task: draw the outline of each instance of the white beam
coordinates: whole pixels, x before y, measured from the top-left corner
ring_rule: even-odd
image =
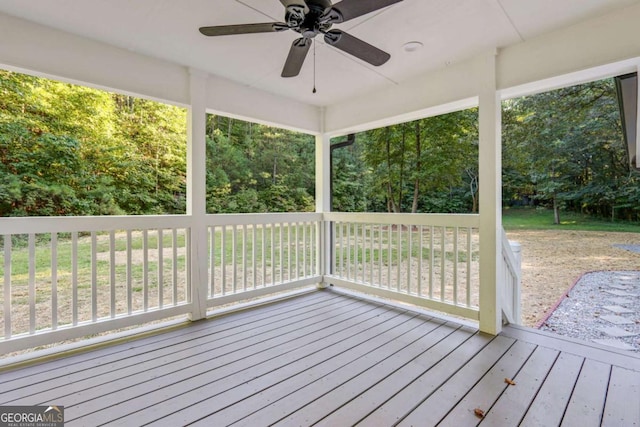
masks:
[[[321,134],[316,136],[315,149],[315,186],[316,212],[321,213],[329,212],[331,209],[331,174],[330,137],[326,134]],[[324,229],[320,230],[321,236],[321,246],[319,271],[321,275],[326,274],[331,261],[331,227],[326,223],[324,223]],[[324,287],[327,285],[321,282],[320,287]]]
[[[496,55],[488,55],[481,66],[477,68],[475,73],[479,86],[479,205],[480,227],[479,233],[480,257],[480,298],[479,302],[480,314],[480,330],[487,333],[496,334],[501,331],[501,308],[499,295],[501,290],[500,276],[501,266],[501,229],[502,225],[501,208],[501,103],[496,88]]]
[[[524,42],[501,49],[497,68],[498,80],[498,88],[502,90],[508,88],[594,68],[634,58],[640,56],[640,4],[636,4],[608,14],[531,39]]]
[[[191,301],[193,308],[190,316],[191,320],[198,320],[206,317],[207,303],[208,261],[208,228],[206,222],[206,102],[207,77],[206,73],[196,70],[190,70],[190,105],[188,117],[187,162],[187,213],[192,219],[190,234],[190,255],[189,264],[191,283]]]
[[[126,50],[50,28],[0,13],[0,63],[5,68],[63,81],[104,89],[111,90],[185,106],[189,104],[189,80],[187,70],[179,65],[142,55]]]

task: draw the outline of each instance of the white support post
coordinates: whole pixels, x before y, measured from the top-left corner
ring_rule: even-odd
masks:
[[[330,173],[330,139],[328,135],[324,134],[316,135],[315,153],[316,151],[316,212],[323,213],[330,211],[330,182],[331,178]],[[320,257],[320,266],[319,274],[323,276],[328,273],[331,265],[331,226],[323,220],[323,226],[321,229],[319,259]],[[323,282],[318,285],[323,288],[328,285]]]
[[[206,213],[206,102],[207,74],[197,70],[190,69],[190,107],[188,117],[187,164],[187,215],[191,216],[191,229],[189,266],[191,273],[191,296],[192,310],[189,318],[194,321],[205,318],[207,306],[208,260]]]
[[[639,82],[637,85],[636,112],[636,126],[635,155],[636,162],[635,164],[637,169],[640,169],[640,64],[636,64],[637,81]],[[634,155],[631,152],[630,155]]]
[[[501,202],[502,187],[501,176],[501,104],[496,87],[496,52],[482,59],[482,63],[477,72],[479,87],[479,204],[480,226],[479,232],[480,240],[480,295],[479,302],[480,330],[490,334],[497,334],[501,331],[502,323],[502,317],[500,300],[501,290],[500,276],[502,258],[501,249],[501,225],[502,221]]]

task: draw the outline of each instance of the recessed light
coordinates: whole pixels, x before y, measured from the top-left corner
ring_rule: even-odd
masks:
[[[422,43],[418,41],[412,41],[408,42],[403,45],[403,49],[404,51],[409,53],[414,52],[418,50],[423,47],[423,43]]]

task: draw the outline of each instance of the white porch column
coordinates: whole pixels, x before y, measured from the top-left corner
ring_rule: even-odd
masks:
[[[480,310],[480,330],[487,333],[496,334],[501,331],[502,321],[500,298],[501,289],[500,276],[502,258],[501,249],[501,232],[502,222],[501,199],[502,190],[501,173],[501,103],[496,88],[496,52],[483,59],[477,73],[479,85],[479,177],[480,253],[480,296],[479,300]]]
[[[316,192],[316,212],[321,213],[330,211],[330,182],[331,178],[330,173],[330,137],[324,133],[316,136],[315,150],[316,156],[315,184]],[[331,229],[328,224],[323,222],[320,252],[320,263],[319,270],[322,275],[328,273],[330,266],[331,246],[330,248],[331,233]],[[327,286],[324,282],[319,284],[319,288]]]
[[[191,230],[189,267],[191,283],[191,295],[192,311],[190,315],[190,320],[198,320],[206,317],[207,299],[208,260],[206,214],[206,106],[207,74],[198,70],[190,69],[190,108],[188,114],[187,164],[187,215],[192,216]]]

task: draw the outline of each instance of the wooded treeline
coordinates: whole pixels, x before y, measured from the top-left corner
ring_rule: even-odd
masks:
[[[506,205],[533,204],[554,208],[556,223],[561,220],[560,213],[563,209],[609,219],[640,220],[640,172],[630,169],[627,148],[624,140],[615,86],[612,78],[508,101],[503,104],[503,200]]]
[[[185,213],[186,139],[186,109],[133,97],[0,70],[0,216],[146,214]],[[503,109],[503,205],[532,205],[556,208],[557,213],[567,209],[609,218],[639,220],[640,208],[640,174],[629,170],[613,81],[606,80],[504,102]],[[478,139],[477,108],[360,133],[353,145],[333,150],[333,209],[337,211],[408,212],[478,212]],[[214,213],[307,211],[314,210],[315,144],[312,136],[210,114],[207,121],[207,212]]]
[[[537,206],[555,209],[557,222],[563,209],[611,219],[640,220],[640,174],[629,167],[613,79],[609,79],[536,95],[505,101],[503,105],[503,206]],[[397,125],[358,134],[354,145],[334,151],[334,209],[352,211],[421,212],[476,212],[478,207],[478,137],[477,110],[473,109]]]
[[[0,71],[0,216],[102,215],[123,214],[177,214],[186,212],[186,110],[170,105],[7,71]],[[209,116],[207,126],[207,208],[209,213],[314,210],[314,137],[218,116]]]

